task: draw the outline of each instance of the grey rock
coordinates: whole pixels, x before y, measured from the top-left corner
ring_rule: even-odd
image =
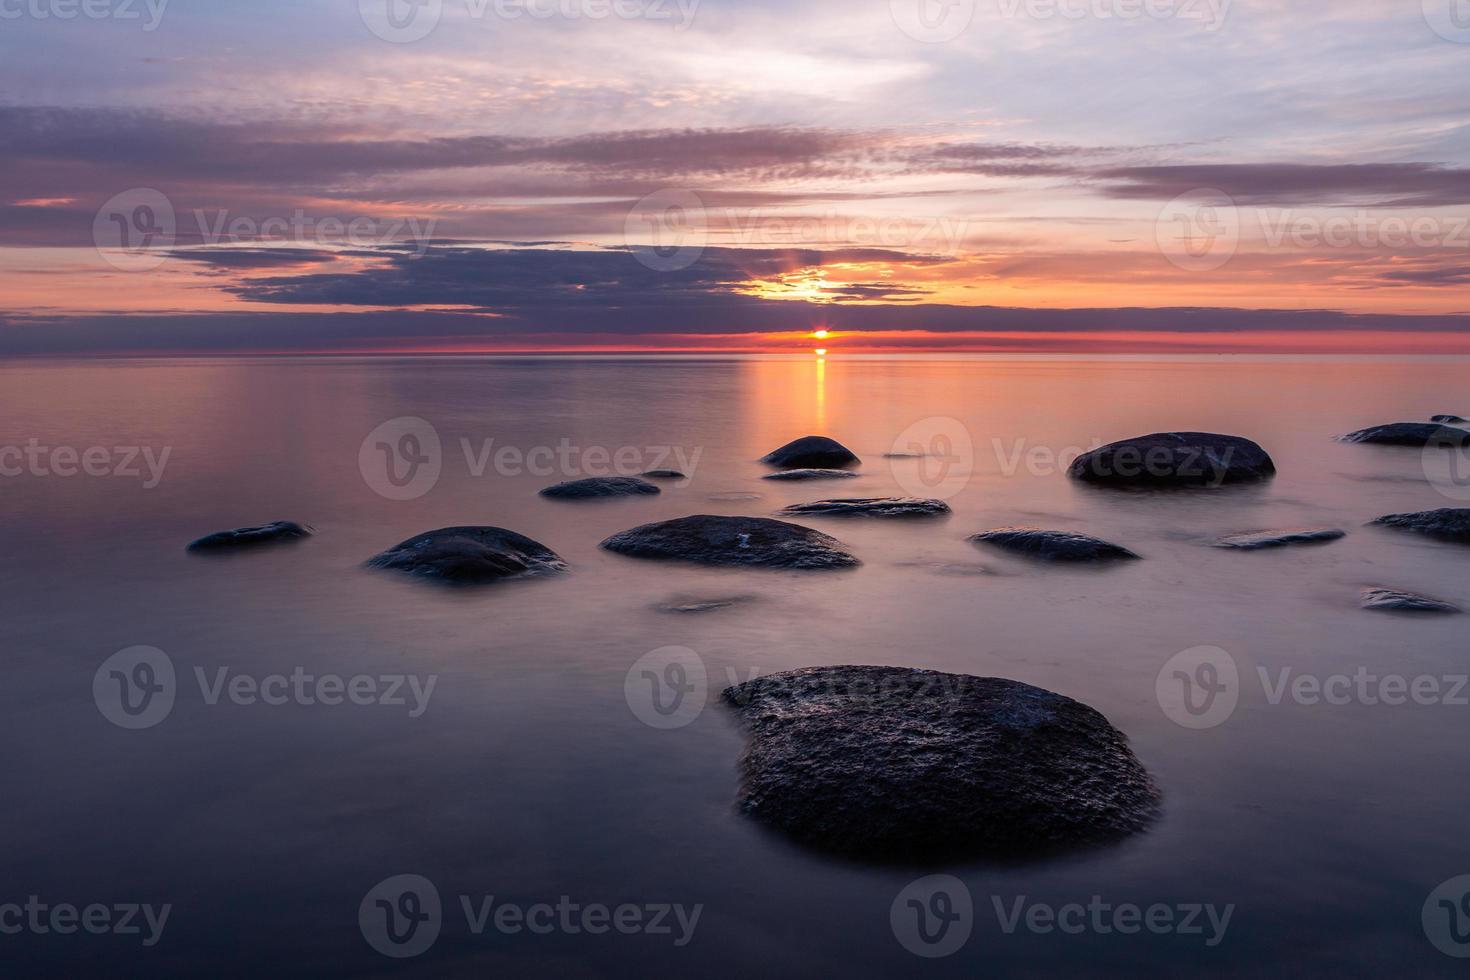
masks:
[[[1443,414],[1431,416],[1431,422],[1457,425],[1466,423],[1468,420],[1460,416],[1452,414]]]
[[[795,440],[763,456],[760,462],[786,469],[809,468],[840,468],[857,464],[861,461],[854,453],[834,440],[824,436],[807,436]]]
[[[1100,485],[1131,487],[1208,486],[1259,481],[1274,476],[1276,469],[1271,457],[1256,442],[1240,437],[1211,433],[1189,432],[1164,432],[1118,441],[1079,456],[1069,467],[1068,475],[1077,480]]]
[[[674,613],[699,613],[712,611],[754,601],[754,597],[745,595],[722,597],[707,597],[683,596],[671,598],[661,603],[656,607],[659,611]]]
[[[1341,436],[1339,441],[1351,443],[1420,447],[1435,444],[1450,446],[1461,446],[1470,444],[1470,431],[1436,423],[1412,422],[1400,422],[1366,428]]]
[[[542,489],[539,494],[548,498],[568,500],[659,494],[661,490],[656,485],[635,477],[592,477],[559,483]]]
[[[366,565],[446,582],[459,583],[485,583],[517,577],[563,571],[567,567],[565,561],[544,545],[515,532],[493,526],[460,526],[439,529],[413,537],[369,559]]]
[[[644,472],[642,476],[649,479],[663,479],[670,480],[689,479],[682,471],[674,469],[655,469]]]
[[[1303,544],[1325,543],[1343,538],[1347,533],[1342,529],[1323,527],[1266,530],[1223,536],[1214,543],[1214,547],[1243,550],[1257,550]]]
[[[971,542],[993,546],[1024,557],[1055,561],[1086,562],[1139,559],[1139,555],[1118,545],[1090,536],[1074,532],[1026,527],[1006,527],[976,534],[968,538]]]
[[[1419,594],[1388,588],[1365,588],[1362,592],[1362,608],[1377,611],[1435,613],[1461,613],[1459,608],[1449,603]]]
[[[873,860],[919,860],[1030,856],[1113,841],[1145,829],[1159,812],[1159,791],[1122,736],[1099,712],[1070,698],[1016,681],[896,667],[842,666],[808,668],[758,678],[725,690],[723,700],[737,711],[751,739],[741,761],[740,808],[745,814],[812,848]]]
[[[265,525],[241,528],[218,532],[202,537],[190,543],[186,550],[193,552],[224,551],[277,543],[297,541],[313,534],[313,529],[308,526],[288,521],[277,521]]]
[[[1470,508],[1442,508],[1429,511],[1392,514],[1375,519],[1370,524],[1417,532],[1434,538],[1461,543],[1470,543]]]
[[[779,471],[765,475],[762,479],[781,481],[797,481],[856,478],[859,474],[846,470],[823,468],[805,468]]]
[[[690,561],[704,564],[803,569],[831,569],[857,566],[861,561],[845,550],[841,542],[811,528],[766,518],[695,515],[687,517],[642,525],[614,535],[600,543],[603,548],[622,554],[641,558]]]
[[[783,508],[782,513],[791,515],[906,517],[925,517],[946,515],[951,512],[949,505],[942,500],[907,497],[899,498],[865,498],[831,499],[794,504]]]

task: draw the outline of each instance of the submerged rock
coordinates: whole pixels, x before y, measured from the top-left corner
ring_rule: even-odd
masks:
[[[542,489],[540,495],[556,499],[585,499],[658,494],[662,491],[656,486],[638,477],[592,477],[559,483]]]
[[[1447,613],[1460,613],[1460,609],[1452,604],[1415,593],[1385,588],[1365,588],[1362,592],[1362,608],[1377,611]]]
[[[1118,545],[1080,533],[1031,527],[1006,527],[976,534],[968,538],[971,542],[993,546],[1024,557],[1058,561],[1084,562],[1139,559],[1139,555]]]
[[[288,521],[277,521],[265,525],[241,528],[213,533],[191,542],[185,550],[191,551],[219,551],[299,540],[312,535],[314,531],[308,526]]]
[[[899,498],[865,498],[831,499],[795,504],[783,508],[782,513],[792,515],[906,517],[917,517],[947,515],[951,512],[949,505],[942,500],[907,497]]]
[[[1470,508],[1442,508],[1430,511],[1392,514],[1372,520],[1370,524],[1412,531],[1443,540],[1470,544]]]
[[[1449,414],[1436,415],[1431,417],[1431,422],[1457,425],[1470,421],[1457,415]]]
[[[1354,443],[1422,447],[1432,444],[1440,444],[1448,446],[1460,446],[1470,444],[1470,431],[1436,423],[1410,422],[1399,422],[1362,429],[1339,437],[1339,442]]]
[[[1259,481],[1275,476],[1275,464],[1263,448],[1249,439],[1224,434],[1193,432],[1162,432],[1114,442],[1079,456],[1069,467],[1068,474],[1072,478],[1101,485],[1145,487],[1178,486],[1218,486],[1223,484]]]
[[[839,468],[857,464],[861,461],[854,453],[834,440],[824,436],[807,436],[795,440],[762,457],[760,461],[783,469],[812,468]]]
[[[670,480],[685,479],[689,478],[683,472],[675,469],[654,469],[645,472],[640,476],[650,479],[666,479]]]
[[[563,559],[544,545],[515,532],[493,526],[461,526],[438,529],[413,537],[369,559],[367,565],[448,582],[463,583],[491,582],[519,576],[563,571],[567,566]]]
[[[802,468],[775,472],[764,476],[764,480],[793,481],[856,478],[859,474],[846,470],[823,468]]]
[[[1323,527],[1258,531],[1223,536],[1214,543],[1214,547],[1244,550],[1256,550],[1302,544],[1325,543],[1343,538],[1347,533],[1342,529]]]
[[[726,689],[722,698],[737,711],[751,738],[740,762],[742,812],[808,846],[845,855],[879,860],[1025,856],[1115,840],[1145,829],[1158,812],[1159,792],[1121,734],[1096,710],[1069,698],[1016,681],[896,667],[842,666],[801,669],[760,678]]]
[[[830,569],[857,566],[861,561],[845,550],[841,542],[811,528],[766,518],[695,515],[678,519],[647,524],[613,535],[602,542],[601,547],[618,553],[640,558],[681,560],[720,565],[810,569]]]
[[[712,611],[754,601],[754,597],[747,595],[704,598],[700,597],[684,596],[671,598],[657,605],[658,611],[674,613],[699,613]]]

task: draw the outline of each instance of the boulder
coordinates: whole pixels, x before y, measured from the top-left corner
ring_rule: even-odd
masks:
[[[1093,537],[1075,532],[1043,529],[1032,527],[1005,527],[973,535],[968,539],[974,543],[992,546],[1025,557],[1052,561],[1089,562],[1139,559],[1139,555],[1118,545]]]
[[[1434,538],[1461,543],[1470,543],[1470,508],[1442,508],[1429,511],[1392,514],[1375,519],[1370,524],[1417,532]]]
[[[593,477],[564,482],[543,488],[540,492],[542,496],[555,499],[572,500],[658,494],[662,491],[657,486],[639,478],[614,476],[610,477]]]
[[[262,545],[296,541],[310,536],[315,532],[308,526],[288,521],[277,521],[265,525],[240,528],[218,532],[202,537],[190,543],[186,550],[193,552],[222,551],[256,547]]]
[[[751,740],[741,760],[740,808],[745,814],[809,847],[868,860],[923,860],[1025,857],[1117,840],[1145,829],[1159,812],[1159,792],[1122,735],[1095,709],[1061,695],[1012,680],[882,666],[812,667],[758,678],[725,690],[722,698],[739,714]]]
[[[492,526],[458,526],[439,529],[415,536],[369,559],[368,567],[388,569],[426,578],[453,583],[487,583],[516,577],[564,571],[567,566],[563,559],[544,545],[515,532]]]
[[[1378,611],[1429,613],[1461,613],[1459,608],[1449,603],[1419,594],[1388,588],[1364,588],[1361,603],[1363,609]]]
[[[1468,420],[1455,414],[1443,414],[1431,416],[1431,422],[1456,425],[1465,424]]]
[[[658,479],[675,480],[688,478],[683,472],[675,469],[652,469],[641,474],[642,477],[650,479]]]
[[[767,454],[760,461],[769,465],[785,469],[814,468],[840,468],[858,464],[860,460],[854,453],[834,440],[823,436],[807,436],[795,440]]]
[[[865,498],[831,499],[795,504],[783,508],[782,513],[790,515],[860,516],[891,517],[924,517],[946,515],[951,512],[949,505],[942,500],[907,497],[897,498]]]
[[[1362,429],[1339,437],[1341,442],[1414,447],[1424,447],[1432,444],[1450,446],[1470,445],[1470,431],[1436,423],[1412,422],[1399,422]]]
[[[1260,481],[1274,476],[1276,469],[1271,457],[1256,442],[1236,436],[1195,432],[1163,432],[1115,442],[1079,456],[1069,467],[1067,475],[1078,480],[1099,485],[1135,487],[1196,486],[1214,487],[1224,484]]]
[[[803,569],[832,569],[856,566],[861,563],[840,542],[811,528],[766,518],[696,515],[687,517],[642,525],[609,537],[600,546],[621,554],[642,558],[691,561],[703,564]]]
[[[1215,540],[1214,547],[1242,550],[1257,550],[1303,544],[1325,543],[1343,538],[1347,533],[1342,529],[1322,527],[1266,530],[1228,535]]]

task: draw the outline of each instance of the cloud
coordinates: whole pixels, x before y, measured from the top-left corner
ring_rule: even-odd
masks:
[[[1140,166],[1100,170],[1094,177],[1102,183],[1103,193],[1116,198],[1169,199],[1200,189],[1216,189],[1228,195],[1238,204],[1297,206],[1326,205],[1355,205],[1389,207],[1435,207],[1470,203],[1470,170],[1420,162],[1350,164],[1240,163]]]

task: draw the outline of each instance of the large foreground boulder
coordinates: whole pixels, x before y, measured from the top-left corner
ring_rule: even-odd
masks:
[[[1392,514],[1375,519],[1369,524],[1416,532],[1438,539],[1470,544],[1470,508],[1442,508],[1429,511]]]
[[[847,448],[834,440],[824,436],[807,436],[795,440],[767,454],[760,461],[769,465],[786,469],[809,468],[840,468],[859,464],[859,458]]]
[[[1027,527],[1005,527],[972,535],[969,540],[974,543],[992,546],[1023,557],[1053,561],[1076,562],[1091,562],[1139,559],[1139,555],[1121,546],[1090,536],[1075,532]]]
[[[618,553],[641,558],[681,560],[717,565],[812,569],[829,569],[855,566],[861,563],[839,541],[811,528],[766,518],[696,515],[687,517],[642,525],[609,537],[600,546]]]
[[[1158,813],[1159,793],[1121,734],[1097,711],[1070,698],[1015,681],[895,667],[842,666],[801,669],[760,678],[726,689],[722,698],[738,712],[751,738],[741,762],[740,809],[806,846],[872,860],[1025,856],[1115,840],[1144,829]]]
[[[417,576],[451,583],[486,583],[522,576],[563,571],[567,567],[565,561],[549,548],[521,534],[494,526],[459,526],[439,529],[415,536],[369,559],[367,566],[398,571]]]
[[[1215,547],[1240,550],[1258,550],[1306,544],[1317,544],[1331,542],[1345,537],[1346,533],[1343,529],[1327,527],[1302,528],[1256,531],[1223,536],[1214,542]]]
[[[555,499],[574,500],[660,494],[660,488],[645,480],[634,477],[607,476],[586,478],[563,482],[546,487],[539,491],[541,496]]]
[[[1196,432],[1163,432],[1115,442],[1081,455],[1069,466],[1068,475],[1077,480],[1100,485],[1135,487],[1198,486],[1214,487],[1224,484],[1260,481],[1274,476],[1276,469],[1271,457],[1256,442],[1236,436]]]
[[[951,512],[949,505],[942,500],[908,497],[896,498],[862,498],[830,499],[794,504],[783,508],[782,513],[792,515],[906,517],[925,517],[946,515]]]
[[[277,521],[265,525],[240,528],[217,532],[200,538],[190,543],[186,550],[193,552],[218,552],[257,547],[262,545],[297,541],[313,534],[313,529],[305,525],[289,521]]]
[[[1439,423],[1399,422],[1366,428],[1341,436],[1341,442],[1416,447],[1424,447],[1430,445],[1461,446],[1470,445],[1470,431]]]

